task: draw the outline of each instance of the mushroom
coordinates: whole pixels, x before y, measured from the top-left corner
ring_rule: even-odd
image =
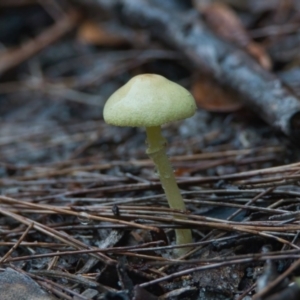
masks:
[[[110,96],[105,105],[103,114],[105,122],[109,124],[119,126],[146,127],[147,140],[148,148],[146,152],[153,161],[157,169],[161,183],[166,195],[170,208],[185,211],[186,208],[179,189],[176,182],[172,167],[166,154],[166,149],[167,142],[161,133],[161,125],[174,121],[181,120],[190,117],[195,114],[196,106],[195,101],[193,97],[186,89],[162,76],[154,74],[143,74],[134,77]],[[192,235],[190,229],[175,229],[177,245],[192,243]],[[180,255],[186,252],[188,248],[182,248],[176,252]]]

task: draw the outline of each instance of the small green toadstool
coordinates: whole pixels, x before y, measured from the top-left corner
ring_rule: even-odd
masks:
[[[165,138],[161,134],[161,125],[174,121],[180,120],[193,116],[196,110],[196,106],[194,98],[186,89],[162,76],[154,74],[142,74],[134,77],[127,83],[110,96],[105,105],[103,114],[106,123],[118,126],[146,127],[148,149],[147,153],[154,162],[158,172],[162,186],[165,192],[170,208],[185,211],[185,205],[176,182],[174,174],[170,163],[166,154],[165,148],[167,143]],[[178,245],[184,244],[192,242],[191,230],[187,229],[176,229],[176,241]],[[183,254],[186,250],[183,249],[177,254]]]

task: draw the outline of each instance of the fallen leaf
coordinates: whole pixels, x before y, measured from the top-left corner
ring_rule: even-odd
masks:
[[[94,22],[90,21],[85,21],[80,27],[78,31],[78,39],[83,42],[89,44],[100,46],[118,46],[123,45],[127,43],[127,40],[121,35],[119,35],[114,31],[110,29],[106,26],[103,24],[98,24]]]
[[[247,31],[244,27],[242,23],[234,11],[230,7],[225,4],[220,2],[209,4],[204,4],[200,1],[194,1],[196,7],[204,17],[206,22],[211,29],[219,36],[226,40],[231,42],[240,47],[245,49],[249,54],[259,62],[261,66],[268,70],[271,69],[272,64],[269,56],[263,47],[259,44],[253,41]]]
[[[243,104],[237,99],[237,95],[231,91],[228,90],[218,84],[212,79],[202,76],[197,78],[194,82],[192,86],[192,93],[195,99],[198,106],[199,107],[212,112],[233,112],[238,110],[242,108]]]

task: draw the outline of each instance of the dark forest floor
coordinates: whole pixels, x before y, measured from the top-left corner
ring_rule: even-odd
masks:
[[[0,289],[0,300],[15,299],[154,299],[245,299],[298,299],[300,294],[299,185],[299,104],[292,105],[290,110],[280,107],[288,98],[299,99],[300,1],[185,1],[165,1],[164,5],[154,0],[133,2],[137,8],[146,11],[143,28],[131,25],[125,15],[131,1],[111,0],[116,6],[105,5],[105,1],[49,1],[12,0],[0,2]],[[168,206],[153,165],[145,153],[145,130],[141,128],[124,128],[107,125],[103,120],[103,107],[107,98],[136,74],[155,73],[163,75],[192,91],[199,108],[192,118],[163,126],[163,133],[169,142],[167,148],[188,212],[172,211]],[[162,16],[181,16],[173,19],[174,25],[190,13],[199,18],[204,34],[225,47],[230,47],[248,61],[242,64],[263,82],[261,95],[278,93],[274,103],[263,95],[260,109],[254,106],[256,92],[246,78],[238,78],[238,85],[231,84],[229,79],[219,80],[220,66],[212,69],[210,60],[203,62],[202,52],[189,56],[179,45],[167,45],[159,33],[160,25],[147,18],[146,4],[158,9]],[[186,255],[175,258],[174,228],[192,228],[194,242]],[[266,89],[265,80],[276,77],[277,87]],[[249,89],[234,89],[244,81],[249,83]],[[207,40],[199,41],[199,48],[205,49]],[[215,41],[208,48],[211,52]]]

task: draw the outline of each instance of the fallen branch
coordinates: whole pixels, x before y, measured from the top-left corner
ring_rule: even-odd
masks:
[[[208,30],[194,10],[188,10],[183,12],[166,10],[157,1],[149,0],[138,1],[134,0],[96,0],[87,2],[76,0],[85,5],[92,4],[114,15],[127,25],[146,29],[153,36],[170,46],[177,49],[200,71],[211,76],[221,84],[237,92],[244,103],[256,112],[268,123],[276,129],[280,130],[290,137],[296,139],[300,134],[300,102],[282,83],[276,76],[262,68],[258,63],[242,50],[225,42],[218,38]]]

